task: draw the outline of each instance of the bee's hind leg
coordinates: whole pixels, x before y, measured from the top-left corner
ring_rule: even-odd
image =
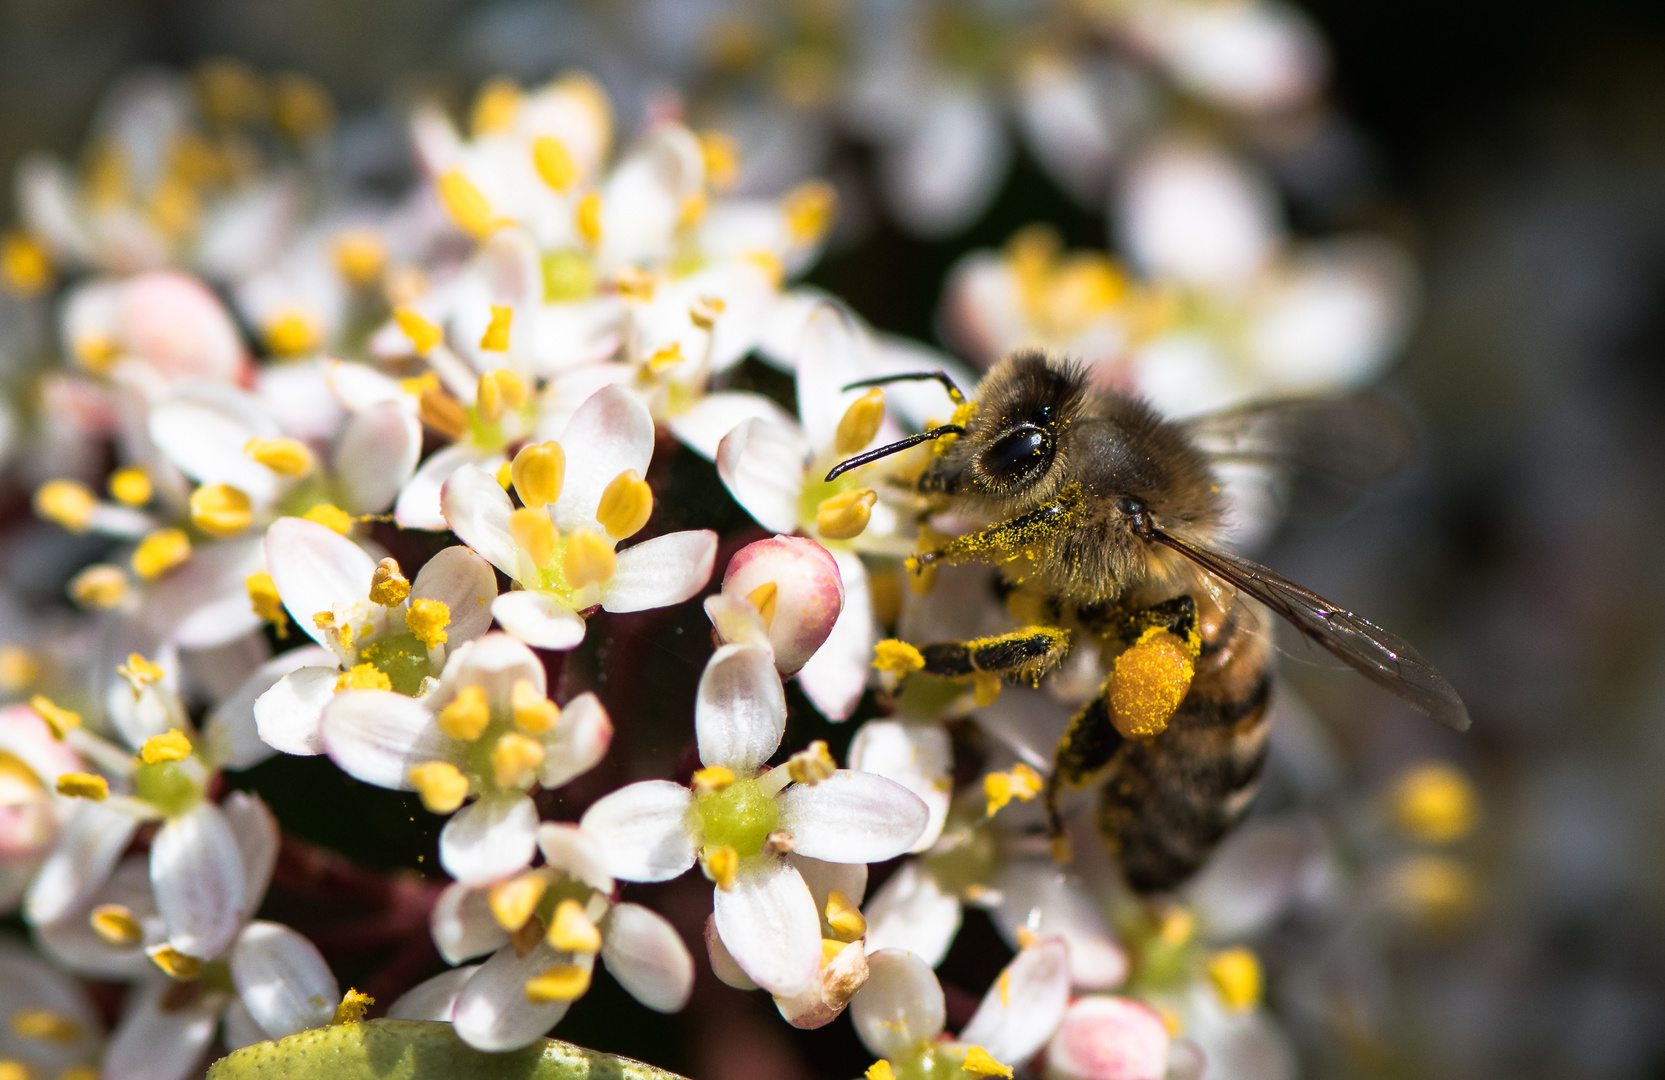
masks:
[[[1108,768],[1124,739],[1113,724],[1110,702],[1110,683],[1107,679],[1096,696],[1073,716],[1054,753],[1053,765],[1044,787],[1044,804],[1055,858],[1060,862],[1070,862],[1070,854],[1058,806],[1061,793],[1089,786],[1098,780]]]

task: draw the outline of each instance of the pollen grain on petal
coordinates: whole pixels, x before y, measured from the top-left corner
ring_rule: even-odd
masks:
[[[432,649],[448,641],[448,628],[452,619],[449,607],[442,601],[431,598],[419,598],[412,601],[405,615],[406,628],[427,647]]]

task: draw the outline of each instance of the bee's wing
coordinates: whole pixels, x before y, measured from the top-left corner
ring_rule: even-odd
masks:
[[[1355,670],[1437,721],[1456,730],[1466,730],[1471,722],[1466,708],[1454,687],[1408,643],[1386,630],[1357,615],[1337,607],[1316,594],[1264,566],[1225,552],[1189,543],[1160,530],[1153,530],[1149,538],[1179,552],[1204,570],[1228,582],[1258,600]]]

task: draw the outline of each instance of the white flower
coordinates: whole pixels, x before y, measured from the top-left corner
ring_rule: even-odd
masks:
[[[719,593],[706,599],[705,608],[724,644],[751,643],[770,649],[777,669],[785,676],[800,670],[826,641],[842,609],[844,594],[837,561],[820,543],[802,537],[778,536],[746,545],[730,559]]]
[[[81,759],[62,742],[54,738],[46,723],[31,709],[19,704],[0,709],[0,910],[14,911],[43,860],[52,852],[65,825],[75,812],[76,803],[55,794],[56,782],[61,775],[82,770]]]
[[[104,1041],[104,1023],[84,987],[18,944],[0,945],[0,1015],[7,1018],[0,1030],[0,1060],[9,1063],[22,1076],[38,1076],[92,1075]]]

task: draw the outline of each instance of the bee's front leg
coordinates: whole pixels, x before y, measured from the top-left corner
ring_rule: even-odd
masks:
[[[962,641],[930,643],[920,647],[926,673],[942,677],[957,678],[984,674],[1035,683],[1059,666],[1069,653],[1070,632],[1060,627],[1033,625],[1009,633]]]

